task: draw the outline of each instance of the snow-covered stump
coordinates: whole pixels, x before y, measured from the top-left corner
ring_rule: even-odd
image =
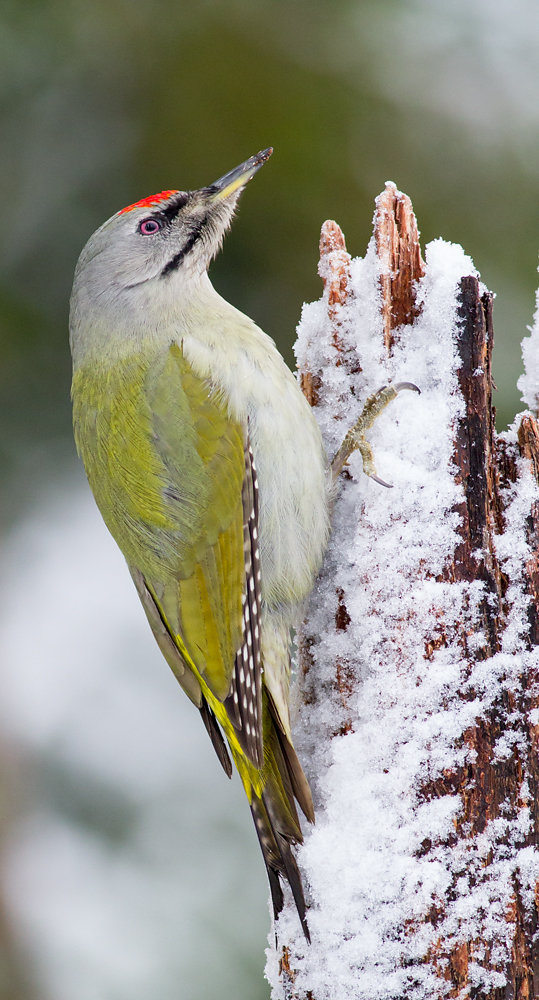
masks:
[[[316,411],[329,454],[335,453],[370,393],[390,381],[415,381],[422,394],[401,393],[369,431],[379,475],[394,484],[387,490],[363,475],[360,456],[354,455],[340,480],[334,508],[332,541],[299,638],[299,687],[295,739],[313,789],[317,819],[297,857],[309,890],[311,946],[304,941],[293,906],[287,905],[278,923],[278,946],[269,949],[267,970],[275,997],[308,1000],[465,1000],[531,1000],[539,995],[538,913],[539,641],[539,427],[531,412],[520,417],[506,434],[495,433],[491,399],[492,301],[462,248],[437,240],[428,246],[423,264],[410,200],[389,184],[377,202],[374,236],[364,259],[350,260],[338,225],[326,222],[322,230],[320,272],[325,284],[323,299],[303,308],[296,351],[304,390]],[[527,343],[525,389],[530,401],[539,385],[539,322],[537,336]]]

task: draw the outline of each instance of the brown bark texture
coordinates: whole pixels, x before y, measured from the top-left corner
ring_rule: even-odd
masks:
[[[530,413],[521,419],[515,436],[496,434],[492,396],[492,296],[483,290],[474,275],[460,280],[458,351],[460,358],[458,380],[465,406],[453,429],[456,479],[462,486],[458,543],[441,576],[446,583],[480,581],[485,585],[472,622],[445,622],[443,606],[438,609],[438,625],[425,642],[424,659],[429,662],[450,640],[459,642],[468,678],[475,665],[500,652],[508,618],[508,580],[497,554],[496,540],[503,537],[509,499],[518,495],[520,478],[529,468],[539,477],[539,425]],[[536,848],[539,817],[539,726],[531,723],[539,703],[539,677],[528,670],[520,675],[518,685],[504,685],[503,678],[487,712],[464,732],[464,740],[471,751],[462,767],[452,768],[420,790],[425,801],[449,794],[459,796],[461,801],[452,836],[455,847],[477,836],[489,825],[526,805],[533,819],[524,844]],[[516,879],[505,917],[510,942],[509,959],[500,957],[489,940],[445,940],[441,932],[423,959],[440,979],[441,996],[478,1000],[532,1000],[539,997],[539,963],[538,920],[539,884],[536,888],[535,907],[523,902]],[[409,198],[388,184],[376,204],[374,239],[380,266],[380,287],[385,349],[390,356],[397,342],[402,346],[422,305],[416,302],[416,282],[424,272],[415,217]],[[353,372],[361,371],[361,358],[340,350],[339,307],[346,305],[350,280],[350,260],[340,228],[332,221],[322,226],[320,272],[325,283],[328,317],[337,354],[336,363]],[[527,605],[528,631],[521,638],[522,650],[532,650],[539,642],[539,506],[534,503],[526,522],[530,558],[523,568],[520,584]],[[345,713],[356,682],[344,657],[333,665],[334,685],[344,709],[345,720],[329,738],[354,730],[354,712]],[[478,988],[470,970],[478,964],[503,974],[505,985]],[[316,404],[325,373],[301,371],[302,387],[311,404]],[[286,996],[296,997],[294,961],[286,947],[282,953],[282,975]],[[349,622],[346,592],[336,592],[335,632],[346,633]],[[305,630],[300,643],[300,670],[304,678],[314,669],[310,649],[313,639]],[[425,917],[434,929],[442,927],[445,907],[442,901]],[[494,750],[503,736],[511,750],[502,756]],[[464,688],[461,699],[473,699],[473,688]],[[420,848],[427,856],[433,845],[426,840]],[[486,878],[492,857],[483,859]]]

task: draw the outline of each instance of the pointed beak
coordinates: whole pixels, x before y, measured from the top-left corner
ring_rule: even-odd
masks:
[[[235,168],[224,175],[206,189],[209,202],[214,203],[226,199],[237,192],[241,191],[259,169],[269,158],[274,150],[270,147],[254,155]]]

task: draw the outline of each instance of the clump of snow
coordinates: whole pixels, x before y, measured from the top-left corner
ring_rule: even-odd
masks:
[[[533,476],[529,462],[519,457],[518,462],[518,477],[516,483],[506,486],[504,500],[505,531],[496,537],[496,550],[499,561],[508,578],[509,582],[506,598],[509,608],[502,641],[503,652],[518,654],[529,631],[529,623],[527,617],[530,599],[525,587],[525,567],[533,554],[527,537],[526,522],[532,508],[539,498],[537,482]],[[522,415],[519,415],[510,429],[499,437],[516,448],[518,426]]]
[[[518,380],[517,385],[522,395],[522,400],[533,412],[537,412],[539,408],[539,291],[536,297],[536,309],[532,325],[529,329],[530,335],[522,341],[522,354],[524,366],[524,372]]]
[[[524,521],[538,495],[536,484],[525,470],[507,512],[507,534],[499,542],[499,554],[509,578],[509,618],[503,651],[470,667],[464,660],[459,630],[467,629],[469,647],[485,645],[474,615],[484,594],[482,581],[449,583],[439,578],[459,541],[457,505],[464,499],[453,461],[455,424],[465,411],[457,377],[458,287],[461,278],[477,272],[461,247],[436,240],[426,250],[426,272],[416,291],[422,312],[387,359],[380,314],[379,265],[373,244],[364,258],[352,261],[352,293],[337,315],[343,354],[356,350],[363,370],[352,375],[337,361],[325,298],[304,307],[298,331],[298,367],[323,374],[320,401],[315,410],[330,457],[335,453],[370,393],[390,381],[414,381],[422,396],[403,391],[368,432],[379,476],[395,485],[387,490],[364,476],[359,453],[349,460],[349,479],[341,477],[333,518],[334,529],[323,570],[311,599],[305,632],[312,639],[313,662],[297,712],[295,742],[313,788],[317,820],[298,856],[311,897],[309,916],[312,946],[304,942],[292,907],[285,908],[278,925],[279,939],[287,944],[295,972],[294,996],[338,1000],[432,1000],[448,996],[453,985],[443,977],[444,956],[462,940],[483,942],[472,956],[470,980],[481,991],[504,987],[514,930],[506,915],[517,883],[524,898],[531,899],[539,862],[526,843],[531,821],[524,793],[517,814],[502,813],[478,835],[454,841],[455,823],[464,808],[459,795],[424,791],[475,759],[475,751],[462,737],[493,705],[502,687],[515,689],[526,666],[523,641],[527,628],[527,603],[522,591],[522,562],[528,555]],[[278,951],[271,945],[266,969],[276,999],[285,996],[278,969]],[[344,676],[353,676],[353,694],[344,702],[335,685],[336,663]],[[335,628],[340,592],[343,596],[350,621],[345,632]],[[513,751],[509,731],[494,750],[501,760]],[[437,928],[427,920],[433,909],[441,914]],[[438,635],[444,643],[427,651],[426,644]]]

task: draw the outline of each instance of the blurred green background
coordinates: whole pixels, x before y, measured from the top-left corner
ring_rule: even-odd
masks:
[[[210,832],[199,872],[206,900],[175,935],[176,898],[183,875],[158,862],[186,851],[171,795],[192,810],[190,787],[173,784],[185,766],[185,742],[174,743],[176,727],[192,723],[157,657],[142,681],[146,659],[154,657],[143,631],[127,580],[91,507],[71,440],[67,332],[68,302],[75,260],[92,230],[120,207],[161,189],[200,187],[270,143],[276,152],[243,197],[239,216],[211,273],[217,288],[273,336],[289,362],[301,304],[321,295],[317,269],[319,225],[329,216],[341,223],[352,255],[364,254],[370,236],[374,199],[389,178],[412,197],[424,243],[438,236],[463,244],[496,297],[494,372],[499,423],[503,428],[519,407],[520,342],[533,315],[539,240],[539,9],[535,0],[245,0],[94,0],[5,0],[0,17],[1,142],[0,181],[4,193],[0,287],[0,398],[3,529],[6,552],[1,630],[9,695],[0,767],[4,874],[0,889],[0,999],[117,1000],[267,996],[261,973],[267,920],[264,878],[247,812],[237,788],[229,796],[201,734],[193,728],[194,794],[213,798],[220,808],[193,822],[192,839],[204,825]],[[92,867],[80,844],[113,852],[121,865],[150,809],[161,815],[122,892],[153,901],[150,915],[127,929],[125,914],[108,928],[110,869]],[[141,735],[148,718],[135,708],[129,734],[116,735],[125,722],[120,680],[116,702],[107,703],[106,655],[126,686],[133,682],[125,664],[135,662],[142,704],[155,683],[163,685],[146,745]],[[170,786],[139,777],[163,727]],[[125,757],[127,741],[138,763],[128,778],[106,772],[110,756]],[[55,895],[66,849],[79,857],[64,887],[61,907]],[[46,842],[48,878],[30,877],[36,853]],[[103,893],[88,901],[81,886],[90,869],[92,886],[103,883]],[[81,643],[95,690],[81,686]],[[229,865],[228,877],[212,902],[209,888]],[[93,742],[112,747],[97,769]],[[111,716],[101,744],[96,735],[106,712]],[[135,976],[135,956],[153,950]],[[113,630],[125,602],[124,633]],[[115,640],[96,646],[99,631]],[[115,566],[104,576],[100,559]],[[80,927],[77,947],[68,935]],[[68,606],[72,630],[64,628]]]

